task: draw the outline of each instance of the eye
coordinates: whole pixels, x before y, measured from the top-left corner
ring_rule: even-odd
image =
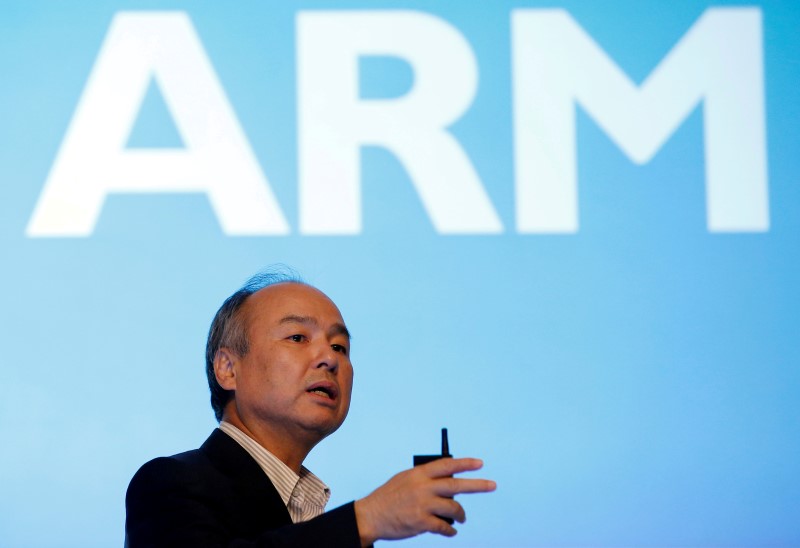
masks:
[[[344,354],[345,356],[348,354],[348,350],[345,346],[338,344],[334,344],[330,346],[335,352]]]
[[[302,342],[306,340],[305,336],[301,334],[294,334],[290,336],[289,335],[288,339],[294,342]]]

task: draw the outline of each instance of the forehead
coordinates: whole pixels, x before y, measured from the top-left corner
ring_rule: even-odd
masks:
[[[243,310],[248,326],[259,324],[263,327],[280,324],[282,320],[288,316],[297,316],[313,318],[322,325],[336,323],[345,324],[337,307],[325,294],[313,287],[293,282],[286,282],[269,286],[258,291],[249,297],[245,303]]]

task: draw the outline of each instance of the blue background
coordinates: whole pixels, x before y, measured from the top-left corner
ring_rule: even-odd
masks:
[[[767,121],[770,230],[764,233],[713,234],[706,230],[701,107],[686,120],[650,163],[637,167],[579,110],[577,136],[581,231],[573,235],[518,234],[514,222],[509,11],[519,7],[564,7],[634,81],[641,82],[709,5],[739,5],[723,2],[288,2],[8,2],[0,6],[0,283],[2,396],[0,400],[0,546],[104,546],[122,545],[125,489],[135,470],[148,459],[197,447],[215,425],[202,366],[206,331],[217,306],[251,274],[272,263],[290,264],[337,301],[352,333],[356,377],[351,415],[338,433],[321,443],[306,463],[333,488],[332,506],[360,497],[411,463],[411,454],[437,451],[439,427],[448,426],[454,454],[485,458],[485,476],[498,480],[496,494],[462,497],[469,519],[454,540],[426,535],[402,544],[416,546],[800,546],[800,351],[798,340],[800,206],[800,3],[762,2]],[[388,151],[367,147],[362,151],[363,232],[356,236],[305,236],[298,233],[295,55],[295,15],[305,9],[381,9],[419,9],[442,17],[462,32],[477,56],[480,78],[477,99],[452,130],[473,162],[506,230],[495,237],[437,235],[401,164]],[[26,238],[25,229],[115,12],[144,9],[178,9],[187,11],[291,228],[289,237],[227,237],[203,195],[113,195],[107,200],[94,233],[88,238]],[[151,86],[128,146],[180,146],[181,141],[157,88]],[[398,60],[366,59],[361,64],[361,93],[364,98],[402,95],[412,83],[410,68]]]

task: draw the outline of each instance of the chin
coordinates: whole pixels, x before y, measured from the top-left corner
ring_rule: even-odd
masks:
[[[336,431],[340,427],[343,422],[343,420],[332,421],[328,420],[324,421],[314,422],[306,425],[307,430],[314,433],[318,439],[318,441],[328,436]]]

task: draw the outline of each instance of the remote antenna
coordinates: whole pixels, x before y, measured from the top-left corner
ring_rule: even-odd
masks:
[[[442,428],[441,432],[441,436],[442,456],[447,456],[447,457],[451,456],[449,452],[448,432],[446,428]]]

